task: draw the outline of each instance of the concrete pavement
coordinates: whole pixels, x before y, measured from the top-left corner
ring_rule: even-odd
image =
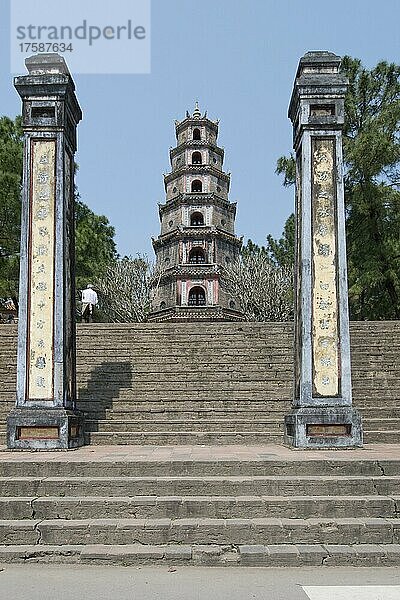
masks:
[[[2,565],[0,573],[0,599],[27,600],[75,600],[79,598],[86,600],[253,600],[369,600],[397,600],[400,596],[400,569],[384,568],[375,569],[337,568],[270,569],[254,568],[202,568],[180,567],[175,568],[159,567],[98,567],[70,565],[66,566],[41,564]]]

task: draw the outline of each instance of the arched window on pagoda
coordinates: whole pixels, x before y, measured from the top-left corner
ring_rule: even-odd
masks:
[[[201,180],[193,180],[191,184],[191,191],[194,192],[202,192],[202,184]]]
[[[193,140],[201,140],[201,133],[199,128],[195,128],[194,130],[193,128]]]
[[[202,163],[202,156],[200,152],[197,151],[192,153],[192,164],[195,165],[201,165]]]
[[[200,264],[205,263],[205,253],[203,249],[199,247],[195,247],[190,250],[189,255],[189,263],[194,264]]]
[[[206,303],[206,298],[205,291],[202,287],[198,286],[194,286],[196,287],[191,288],[189,292],[188,303],[189,306],[204,306]]]
[[[190,225],[193,226],[203,226],[204,224],[204,217],[202,213],[198,212],[195,212],[191,214],[190,219]]]

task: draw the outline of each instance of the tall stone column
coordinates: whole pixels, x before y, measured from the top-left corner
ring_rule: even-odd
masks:
[[[47,449],[72,448],[83,444],[83,417],[76,409],[74,255],[74,154],[76,150],[76,127],[82,115],[75,93],[75,86],[64,59],[55,53],[29,57],[25,62],[29,75],[16,77],[14,83],[23,103],[24,159],[22,206],[17,375],[17,393],[16,406],[8,417],[7,447],[17,449]]]
[[[285,441],[294,447],[309,448],[356,447],[363,445],[360,415],[352,406],[349,324],[345,232],[342,144],[342,130],[344,122],[344,101],[348,81],[339,71],[341,58],[329,52],[309,52],[300,60],[289,109],[289,117],[293,124],[297,171],[296,192],[296,281],[295,316],[295,377],[293,410],[285,419]]]

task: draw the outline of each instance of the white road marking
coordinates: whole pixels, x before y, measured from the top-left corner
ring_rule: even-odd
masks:
[[[400,600],[400,586],[380,586],[302,586],[304,591],[311,600]]]

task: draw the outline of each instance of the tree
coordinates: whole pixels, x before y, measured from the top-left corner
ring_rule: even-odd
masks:
[[[278,158],[277,162],[276,171],[274,171],[278,174],[282,174],[284,177],[283,185],[286,187],[291,186],[295,183],[296,173],[296,167],[295,158],[292,152],[288,157],[283,156]]]
[[[400,122],[400,66],[382,62],[370,71],[363,68],[360,61],[345,56],[341,67],[349,79],[349,89],[345,103],[344,153],[346,170],[345,185],[349,279],[349,297],[353,317],[361,319],[400,318]]]
[[[23,134],[20,116],[13,121],[5,116],[0,118],[0,298],[7,298],[11,297],[16,307],[18,306],[20,231],[21,207],[21,187],[23,160]],[[78,289],[105,273],[107,266],[117,257],[114,239],[114,230],[106,217],[97,215],[82,202],[76,193],[75,227],[76,231],[76,284]]]
[[[155,267],[148,261],[147,257],[139,255],[135,258],[129,256],[115,260],[107,268],[104,276],[95,281],[96,287],[99,293],[99,306],[105,317],[110,322],[142,322],[147,320],[156,286],[158,277]]]
[[[228,294],[238,299],[242,311],[247,321],[286,321],[293,318],[293,312],[292,291],[293,285],[292,268],[285,266],[273,265],[267,253],[260,250],[257,246],[253,245],[253,252],[247,252],[223,269],[221,279],[221,284]]]
[[[105,216],[96,214],[86,205],[78,199],[76,199],[75,206],[75,251],[76,289],[83,289],[88,284],[100,278],[105,274],[108,267],[117,258],[116,247],[114,240],[115,231]]]
[[[353,319],[400,319],[400,107],[400,66],[382,62],[370,71],[362,67],[360,60],[344,57],[341,68],[350,81],[345,101],[345,121],[343,142],[344,156],[345,203],[346,209],[349,293],[350,312]],[[284,175],[284,185],[294,184],[295,170],[295,159],[291,156],[278,159],[276,172]]]
[[[7,117],[0,117],[0,124],[0,297],[11,297],[15,305],[18,306],[19,252],[20,242],[20,229],[21,205],[20,201],[23,155],[21,117],[17,117],[14,122]]]
[[[245,246],[244,244],[241,249],[241,256],[244,258],[248,256],[252,256],[256,254],[259,254],[268,256],[268,254],[267,249],[263,246],[259,246],[256,244],[250,239],[249,238]]]
[[[275,240],[270,234],[267,237],[267,251],[273,263],[279,266],[284,266],[293,269],[294,261],[295,237],[295,217],[293,213],[287,218],[282,236],[279,240]]]

